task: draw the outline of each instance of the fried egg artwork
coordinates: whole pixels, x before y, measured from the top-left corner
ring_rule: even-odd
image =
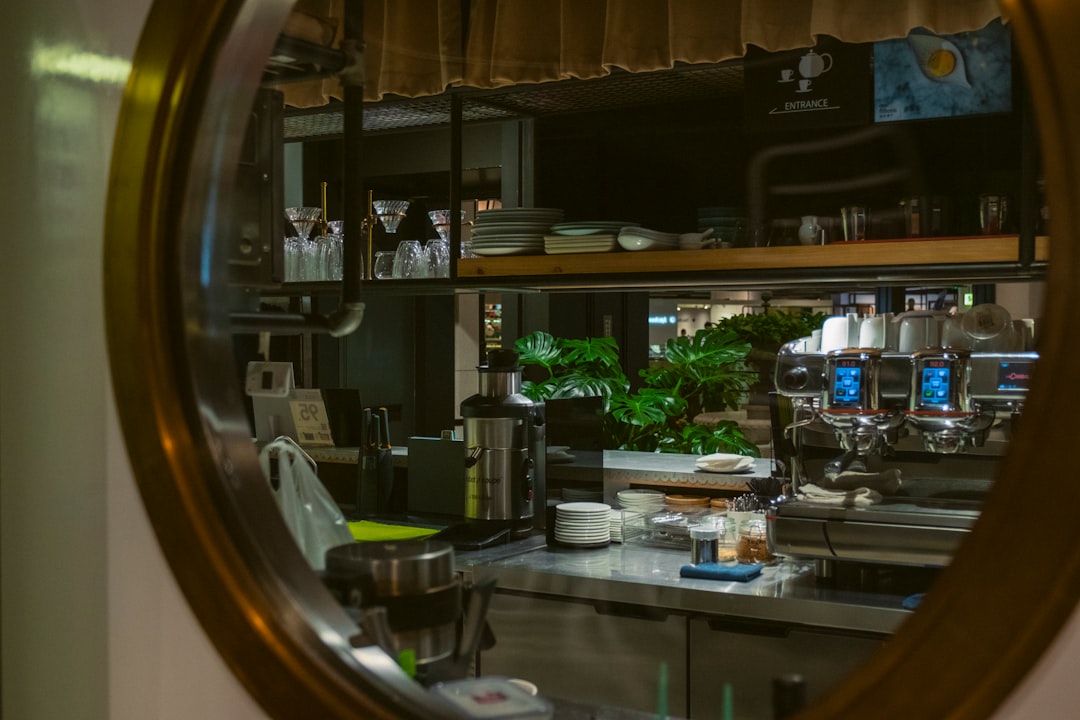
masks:
[[[913,33],[907,37],[908,43],[923,74],[932,81],[959,85],[970,88],[963,56],[955,44],[944,38],[932,35]]]

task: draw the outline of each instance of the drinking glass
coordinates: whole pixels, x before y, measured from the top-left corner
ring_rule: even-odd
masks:
[[[343,237],[340,235],[330,235],[326,260],[326,280],[338,281],[343,278]],[[363,263],[361,259],[361,276],[363,273]]]
[[[380,251],[375,254],[373,265],[373,274],[376,279],[389,279],[393,277],[394,266],[394,262],[396,254],[394,251]]]
[[[330,279],[329,265],[333,242],[332,237],[327,235],[320,235],[312,240],[315,246],[315,258],[314,277],[310,280],[321,281],[325,281]]]
[[[425,246],[425,251],[427,270],[427,277],[438,278],[449,278],[449,246],[446,241],[433,239],[428,241]]]
[[[319,264],[320,280],[339,281],[343,278],[343,245],[344,239],[343,232],[344,220],[334,220],[326,222],[328,234],[318,238],[320,255]],[[361,260],[361,276],[363,273],[363,264]]]
[[[318,245],[315,241],[308,239],[300,239],[300,247],[299,280],[303,282],[311,282],[319,279],[318,264],[319,259],[318,250]]]
[[[296,282],[299,278],[300,246],[301,239],[295,236],[284,237],[284,282]]]
[[[985,235],[1003,234],[1008,218],[1008,197],[1003,195],[989,194],[982,194],[979,199],[979,215],[981,232]]]
[[[861,241],[866,239],[867,213],[866,208],[861,206],[846,206],[841,209],[841,216],[844,240],[847,241]]]
[[[418,277],[422,254],[422,248],[419,240],[407,240],[399,243],[395,256],[393,266],[393,279],[405,279]]]

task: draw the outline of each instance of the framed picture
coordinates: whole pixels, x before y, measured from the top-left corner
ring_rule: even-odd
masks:
[[[906,38],[873,42],[873,82],[874,121],[878,123],[1010,112],[1012,108],[1012,71],[1011,32],[998,19],[980,30],[950,35],[937,35],[923,29],[913,30]]]

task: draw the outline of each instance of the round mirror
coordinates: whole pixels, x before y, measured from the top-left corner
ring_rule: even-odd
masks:
[[[325,589],[293,544],[264,484],[234,375],[221,238],[245,128],[263,66],[293,3],[276,0],[156,0],[136,54],[117,132],[107,219],[107,306],[109,351],[121,418],[140,493],[174,574],[208,635],[259,703],[274,717],[438,717],[440,707],[362,632]],[[1024,420],[975,530],[927,600],[883,650],[838,689],[807,710],[806,717],[976,717],[991,714],[1030,668],[1074,609],[1080,590],[1080,526],[1071,518],[1080,489],[1067,478],[1066,453],[1074,435],[1065,413],[1080,405],[1080,385],[1069,379],[1080,326],[1072,274],[1080,265],[1067,239],[1078,226],[1080,149],[1073,128],[1080,127],[1080,75],[1074,71],[1072,39],[1080,24],[1080,10],[1060,3],[1007,1],[1039,116],[1050,202],[1054,210],[1054,243],[1040,366]],[[1018,524],[1040,528],[1037,549],[1007,540]]]

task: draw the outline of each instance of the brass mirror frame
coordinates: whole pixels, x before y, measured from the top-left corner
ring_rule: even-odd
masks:
[[[262,480],[235,382],[223,283],[220,208],[228,203],[231,174],[263,64],[292,4],[289,0],[155,0],[134,59],[117,129],[106,216],[106,305],[107,339],[116,401],[139,492],[168,562],[197,618],[229,666],[267,713],[276,718],[430,718],[443,712],[382,653],[357,641],[355,626],[333,601],[292,544]],[[1076,434],[1061,410],[1080,407],[1080,384],[1071,377],[1080,334],[1080,284],[1074,280],[1080,264],[1069,239],[1080,225],[1080,64],[1074,57],[1080,6],[1041,0],[1006,0],[1005,5],[1033,95],[1045,156],[1046,177],[1055,239],[1040,341],[1041,360],[1023,421],[975,530],[923,605],[885,646],[838,688],[803,712],[806,718],[986,717],[994,711],[1030,670],[1076,608],[1080,593],[1080,484],[1071,481],[1067,453]],[[1017,527],[1032,527],[1032,545],[1015,542]],[[1031,488],[1062,478],[1049,499]]]

